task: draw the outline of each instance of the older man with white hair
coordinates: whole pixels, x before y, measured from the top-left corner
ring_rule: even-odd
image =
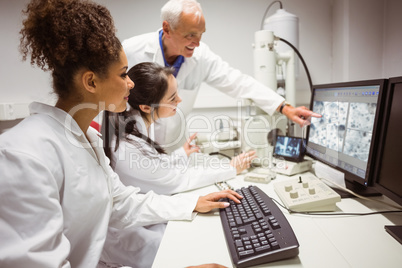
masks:
[[[200,41],[206,30],[204,17],[201,6],[196,0],[170,0],[161,9],[162,28],[155,32],[135,36],[123,41],[123,46],[128,59],[129,68],[141,62],[156,62],[164,66],[173,66],[176,70],[175,74],[178,84],[179,94],[183,100],[179,106],[180,110],[176,116],[164,120],[156,131],[156,141],[160,144],[165,145],[167,152],[182,146],[185,140],[183,118],[190,113],[193,108],[197,94],[203,82],[234,98],[245,99],[252,99],[255,104],[270,115],[277,111],[282,113],[290,119],[301,126],[306,123],[304,118],[310,117],[313,113],[304,107],[295,108],[286,103],[283,97],[250,76],[242,73],[238,70],[233,68],[219,56],[212,52],[206,44]]]

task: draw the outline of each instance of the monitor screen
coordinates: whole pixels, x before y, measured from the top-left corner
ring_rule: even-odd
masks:
[[[380,128],[382,129],[379,151],[377,154],[375,182],[375,186],[377,190],[402,206],[402,175],[401,177],[402,159],[401,151],[402,145],[402,140],[401,136],[402,130],[402,77],[390,79],[385,103],[384,114]]]
[[[382,96],[387,80],[384,79],[359,81],[317,85],[313,87],[312,97],[309,109],[322,115],[322,118],[311,118],[311,124],[307,131],[307,155],[328,165],[344,173],[346,186],[349,183],[356,184],[366,188],[372,184],[373,168],[373,158],[379,135],[377,133],[378,118],[382,108]]]
[[[276,142],[274,147],[273,156],[277,158],[283,158],[290,161],[299,162],[303,160],[304,152],[303,140],[299,137],[292,137],[280,135],[279,134],[276,138]]]

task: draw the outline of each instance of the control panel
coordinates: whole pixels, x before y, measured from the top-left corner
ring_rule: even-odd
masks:
[[[319,179],[310,173],[293,179],[274,183],[274,188],[284,205],[289,209],[300,212],[319,211],[334,211],[336,208],[336,203],[341,201],[341,196]]]

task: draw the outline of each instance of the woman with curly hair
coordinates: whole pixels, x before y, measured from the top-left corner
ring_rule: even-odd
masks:
[[[130,91],[135,85],[127,75],[127,59],[115,34],[114,24],[109,11],[104,7],[89,1],[69,0],[32,0],[25,8],[20,49],[25,60],[31,54],[31,64],[52,72],[54,90],[58,97],[55,107],[35,102],[30,105],[31,116],[0,136],[0,267],[97,267],[105,240],[108,227],[122,229],[174,220],[192,220],[194,212],[207,212],[214,208],[226,207],[230,204],[217,200],[228,197],[238,203],[241,196],[232,191],[219,192],[200,197],[192,195],[160,196],[153,193],[139,194],[138,188],[124,186],[109,165],[109,159],[105,157],[99,133],[89,126],[94,117],[102,110],[120,112],[125,109]]]

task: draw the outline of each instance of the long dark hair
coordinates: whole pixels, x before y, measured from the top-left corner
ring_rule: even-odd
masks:
[[[129,140],[131,143],[135,145],[141,150],[140,145],[136,142],[127,136],[131,134],[144,140],[153,147],[161,154],[166,154],[165,150],[156,142],[152,140],[147,136],[140,133],[136,126],[136,121],[133,116],[136,110],[138,111],[144,119],[146,114],[140,109],[139,105],[147,105],[156,108],[152,111],[158,114],[158,105],[166,93],[168,88],[168,77],[174,73],[174,68],[164,67],[152,62],[144,62],[136,65],[128,71],[128,75],[135,85],[133,90],[131,90],[128,102],[131,106],[126,111],[119,113],[114,113],[105,111],[104,118],[102,125],[102,131],[105,141],[105,152],[108,157],[111,158],[112,149],[110,145],[111,138],[116,137],[115,151],[117,151],[121,139]]]

